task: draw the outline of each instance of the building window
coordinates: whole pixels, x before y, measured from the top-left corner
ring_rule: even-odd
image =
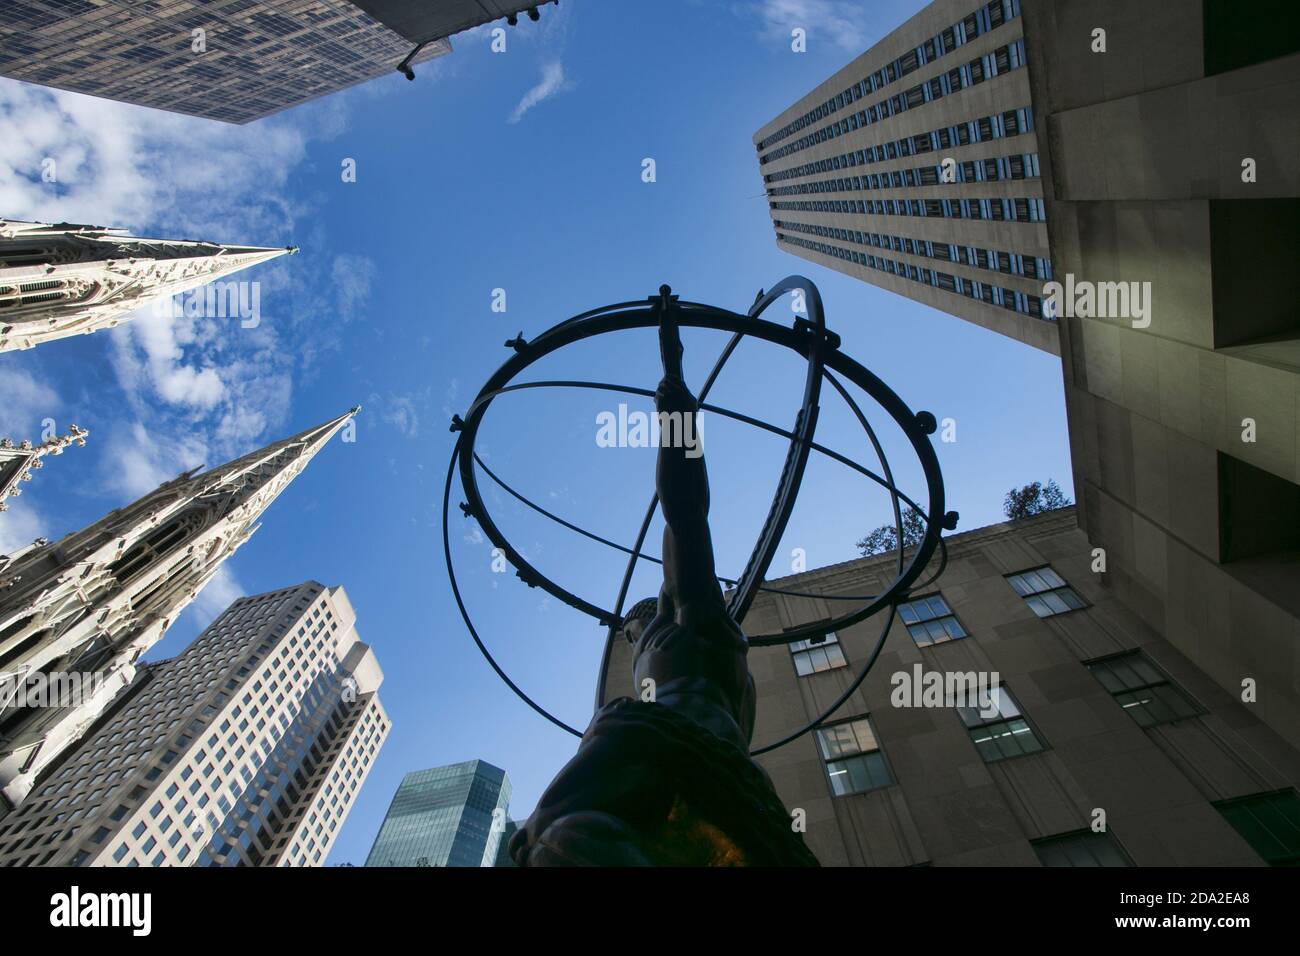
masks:
[[[1010,692],[1004,687],[995,687],[987,690],[987,698],[974,706],[958,706],[956,709],[982,758],[987,762],[1038,752],[1046,748],[1024,717]]]
[[[1109,832],[1098,833],[1091,830],[1082,830],[1033,841],[1032,846],[1044,867],[1128,867],[1134,864]]]
[[[1290,789],[1230,799],[1214,803],[1215,807],[1260,856],[1271,866],[1300,866],[1300,799],[1295,790]]]
[[[910,635],[919,648],[966,637],[967,633],[958,621],[941,595],[936,594],[914,600],[899,606],[899,613]]]
[[[835,668],[846,666],[846,660],[834,632],[829,632],[819,639],[815,638],[798,641],[790,645],[796,672],[800,677]]]
[[[1139,725],[1148,727],[1197,715],[1201,709],[1139,650],[1087,663],[1087,667]]]
[[[1043,618],[1086,607],[1084,602],[1050,566],[1007,576],[1008,582],[1038,616]]]
[[[817,729],[818,744],[827,769],[833,793],[837,796],[859,793],[890,785],[893,781],[868,718],[862,717]]]

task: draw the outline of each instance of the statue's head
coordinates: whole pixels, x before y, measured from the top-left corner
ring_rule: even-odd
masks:
[[[628,642],[635,644],[648,626],[658,614],[659,602],[657,598],[648,598],[637,602],[627,613],[623,619],[621,629]]]

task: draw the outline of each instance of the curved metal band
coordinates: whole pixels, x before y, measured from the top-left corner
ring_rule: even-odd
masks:
[[[830,708],[797,732],[753,752],[763,753],[788,743],[822,723],[860,686],[879,654],[894,618],[897,602],[929,563],[937,546],[943,548],[943,565],[948,557],[940,535],[945,493],[936,456],[926,436],[933,431],[933,416],[913,414],[886,384],[827,340],[819,293],[809,280],[792,275],[757,300],[747,316],[699,303],[679,303],[680,325],[733,333],[701,393],[701,408],[783,435],[790,443],[779,486],[762,533],[733,595],[731,607],[747,611],[764,577],[790,517],[810,452],[819,451],[874,480],[890,491],[899,543],[899,573],[888,588],[851,614],[775,634],[749,638],[753,646],[788,643],[859,622],[887,605],[890,610],[872,654],[851,685]],[[581,732],[559,720],[526,695],[501,669],[478,635],[462,599],[452,564],[448,520],[452,476],[459,470],[467,514],[476,518],[486,537],[506,556],[523,582],[539,588],[610,626],[600,678],[603,687],[609,649],[637,559],[644,556],[641,549],[658,500],[651,501],[633,550],[580,529],[528,501],[495,476],[473,453],[474,440],[491,401],[507,391],[559,385],[589,387],[653,396],[650,390],[591,382],[513,383],[514,377],[541,358],[578,340],[609,332],[657,326],[657,309],[642,303],[623,303],[582,313],[554,327],[530,343],[515,342],[516,353],[486,382],[468,411],[450,461],[444,490],[443,525],[444,554],[456,604],[479,650],[505,684],[530,707],[568,733],[581,737]],[[629,561],[614,611],[604,610],[553,583],[522,557],[498,529],[484,505],[474,468],[475,463],[522,502],[574,531],[629,554]],[[705,404],[702,399],[745,334],[789,348],[809,360],[803,404],[794,429],[789,431],[729,410]],[[923,509],[898,490],[880,444],[859,406],[827,368],[833,369],[871,396],[899,425],[919,458],[927,483],[928,507]],[[846,457],[813,441],[822,377],[829,379],[863,425],[882,465],[883,478]],[[757,318],[774,300],[794,289],[804,290],[810,321],[787,328]],[[904,562],[900,499],[926,517],[926,531],[910,562]]]

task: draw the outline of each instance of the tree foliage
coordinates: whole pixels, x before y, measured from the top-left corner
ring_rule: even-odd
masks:
[[[896,550],[898,546],[897,527],[891,523],[876,528],[856,543],[863,556],[867,556],[885,553]],[[916,547],[923,539],[926,529],[925,522],[920,512],[910,506],[905,506],[902,515],[903,546],[906,550]]]
[[[1004,498],[1003,509],[1005,516],[1012,521],[1068,506],[1073,503],[1062,491],[1054,480],[1049,480],[1046,484],[1036,481],[1019,488],[1009,490]]]

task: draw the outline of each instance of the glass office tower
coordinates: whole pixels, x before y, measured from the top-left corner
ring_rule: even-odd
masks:
[[[465,867],[494,866],[506,828],[511,786],[506,772],[478,759],[410,773],[401,782],[367,859],[365,866],[412,866]]]

